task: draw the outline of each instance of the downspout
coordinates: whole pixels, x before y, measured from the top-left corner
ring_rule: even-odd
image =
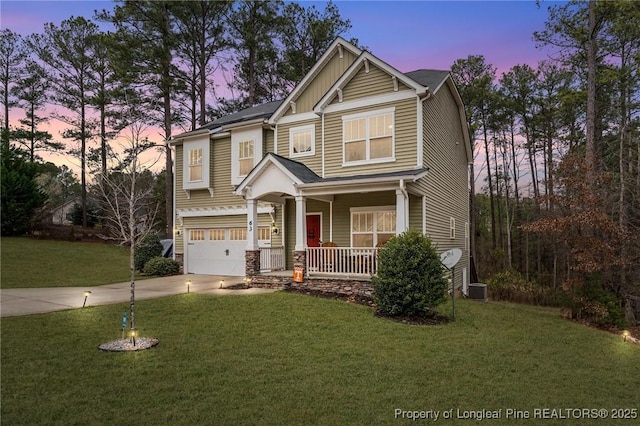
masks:
[[[399,184],[399,188],[405,200],[405,206],[404,210],[405,212],[405,216],[404,220],[407,230],[409,227],[409,195],[406,189],[406,184],[404,180],[405,179],[400,179]]]
[[[329,201],[330,211],[330,218],[329,216],[330,222],[330,230],[329,241],[333,242],[333,201]]]
[[[270,126],[270,128],[274,133],[274,153],[277,154],[278,148],[277,124],[275,125]]]
[[[321,156],[322,166],[322,178],[325,178],[325,115],[323,111],[321,114],[321,148],[322,152]]]

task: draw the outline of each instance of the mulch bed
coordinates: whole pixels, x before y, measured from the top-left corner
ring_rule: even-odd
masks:
[[[441,315],[436,315],[432,317],[402,316],[391,317],[383,314],[376,310],[375,304],[372,298],[364,295],[357,295],[345,294],[315,290],[292,288],[288,288],[284,291],[318,297],[344,301],[350,303],[354,303],[370,307],[374,310],[374,316],[406,324],[415,325],[437,325],[449,323],[449,318]]]

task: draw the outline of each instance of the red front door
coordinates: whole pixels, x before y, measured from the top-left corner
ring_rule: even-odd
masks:
[[[320,220],[321,216],[315,214],[311,214],[306,216],[307,240],[307,247],[320,247],[321,229]]]

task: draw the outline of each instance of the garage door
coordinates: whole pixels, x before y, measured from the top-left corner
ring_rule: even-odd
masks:
[[[245,228],[208,228],[206,229],[189,229],[187,233],[187,272],[197,274],[245,276],[245,253],[247,245]]]

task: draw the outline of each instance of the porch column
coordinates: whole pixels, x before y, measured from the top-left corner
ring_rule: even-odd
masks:
[[[408,214],[409,210],[408,201],[408,195],[405,191],[401,189],[396,189],[396,236],[407,230],[408,226]]]
[[[296,206],[296,234],[295,251],[305,251],[306,247],[306,199],[301,196],[295,196]]]
[[[247,250],[249,251],[258,250],[258,241],[257,222],[258,218],[257,211],[257,203],[255,199],[247,199]]]

